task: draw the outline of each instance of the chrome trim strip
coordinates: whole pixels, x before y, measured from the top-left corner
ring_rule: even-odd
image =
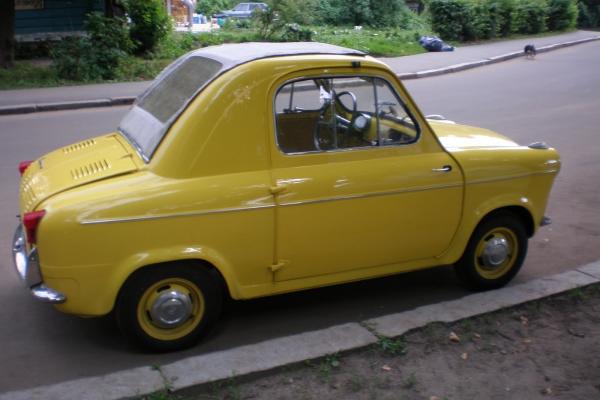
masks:
[[[541,175],[554,174],[558,172],[558,169],[554,169],[541,172],[524,174],[518,175],[490,178],[483,179],[469,180],[465,181],[466,185],[472,184],[476,184],[489,183],[498,181],[507,180],[519,179],[528,177]]]
[[[58,291],[48,287],[43,282],[37,252],[37,248],[33,248],[27,255],[25,233],[20,223],[16,230],[13,241],[13,258],[16,270],[20,279],[30,291],[34,298],[45,303],[58,304],[64,303],[67,299],[65,295]]]
[[[30,252],[27,252],[27,247],[25,233],[21,224],[19,223],[13,237],[13,242],[12,249],[14,266],[21,281],[29,288],[42,282],[42,278],[39,265],[37,248],[33,248]]]
[[[532,149],[546,150],[549,149],[549,145],[544,142],[540,141],[536,142],[534,142],[529,144],[528,147]]]
[[[257,209],[274,208],[275,204],[270,205],[263,205],[246,207],[228,208],[184,213],[160,215],[140,216],[116,218],[96,219],[84,220],[79,223],[82,225],[88,225],[112,223],[130,222],[134,222],[150,220],[154,220],[171,218],[188,217],[198,216],[241,211],[248,211]]]
[[[282,203],[279,205],[283,207],[309,204],[313,204],[337,201],[350,200],[364,198],[376,197],[400,194],[442,189],[457,187],[461,187],[463,183],[456,183],[452,184],[439,185],[431,186],[427,186],[415,188],[403,189],[392,191],[368,193],[364,194],[341,196],[337,196],[328,198]]]
[[[43,283],[39,285],[31,288],[31,292],[34,298],[44,303],[56,304],[60,304],[65,303],[67,299],[64,294],[46,286]]]

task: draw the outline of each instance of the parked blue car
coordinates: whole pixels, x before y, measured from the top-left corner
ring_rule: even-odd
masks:
[[[251,18],[254,12],[258,10],[267,10],[269,6],[265,3],[249,2],[247,3],[240,3],[235,6],[232,10],[221,11],[214,16],[217,18],[233,18],[244,19]]]

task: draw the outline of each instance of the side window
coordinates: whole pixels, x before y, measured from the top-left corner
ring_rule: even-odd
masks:
[[[418,139],[419,128],[403,103],[388,82],[380,78],[364,77],[323,77],[295,81],[284,84],[276,94],[275,103],[277,142],[281,150],[286,153],[316,152],[412,143]]]

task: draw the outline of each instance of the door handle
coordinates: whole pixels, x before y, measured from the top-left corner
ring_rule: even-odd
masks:
[[[274,185],[276,186],[271,186],[269,189],[270,193],[274,195],[281,193],[287,189],[287,186],[285,185]]]
[[[435,172],[439,172],[446,173],[452,171],[452,166],[450,165],[444,165],[443,167],[439,168],[433,168],[432,171]]]

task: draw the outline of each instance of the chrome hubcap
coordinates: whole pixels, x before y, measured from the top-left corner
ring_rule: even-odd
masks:
[[[161,328],[175,328],[180,326],[188,320],[192,314],[192,303],[190,298],[187,294],[174,290],[167,290],[155,299],[150,310],[152,321],[155,325]]]
[[[508,241],[503,237],[494,237],[486,243],[485,247],[481,256],[481,260],[484,265],[490,268],[496,268],[500,266],[508,259],[510,251],[510,247]]]

